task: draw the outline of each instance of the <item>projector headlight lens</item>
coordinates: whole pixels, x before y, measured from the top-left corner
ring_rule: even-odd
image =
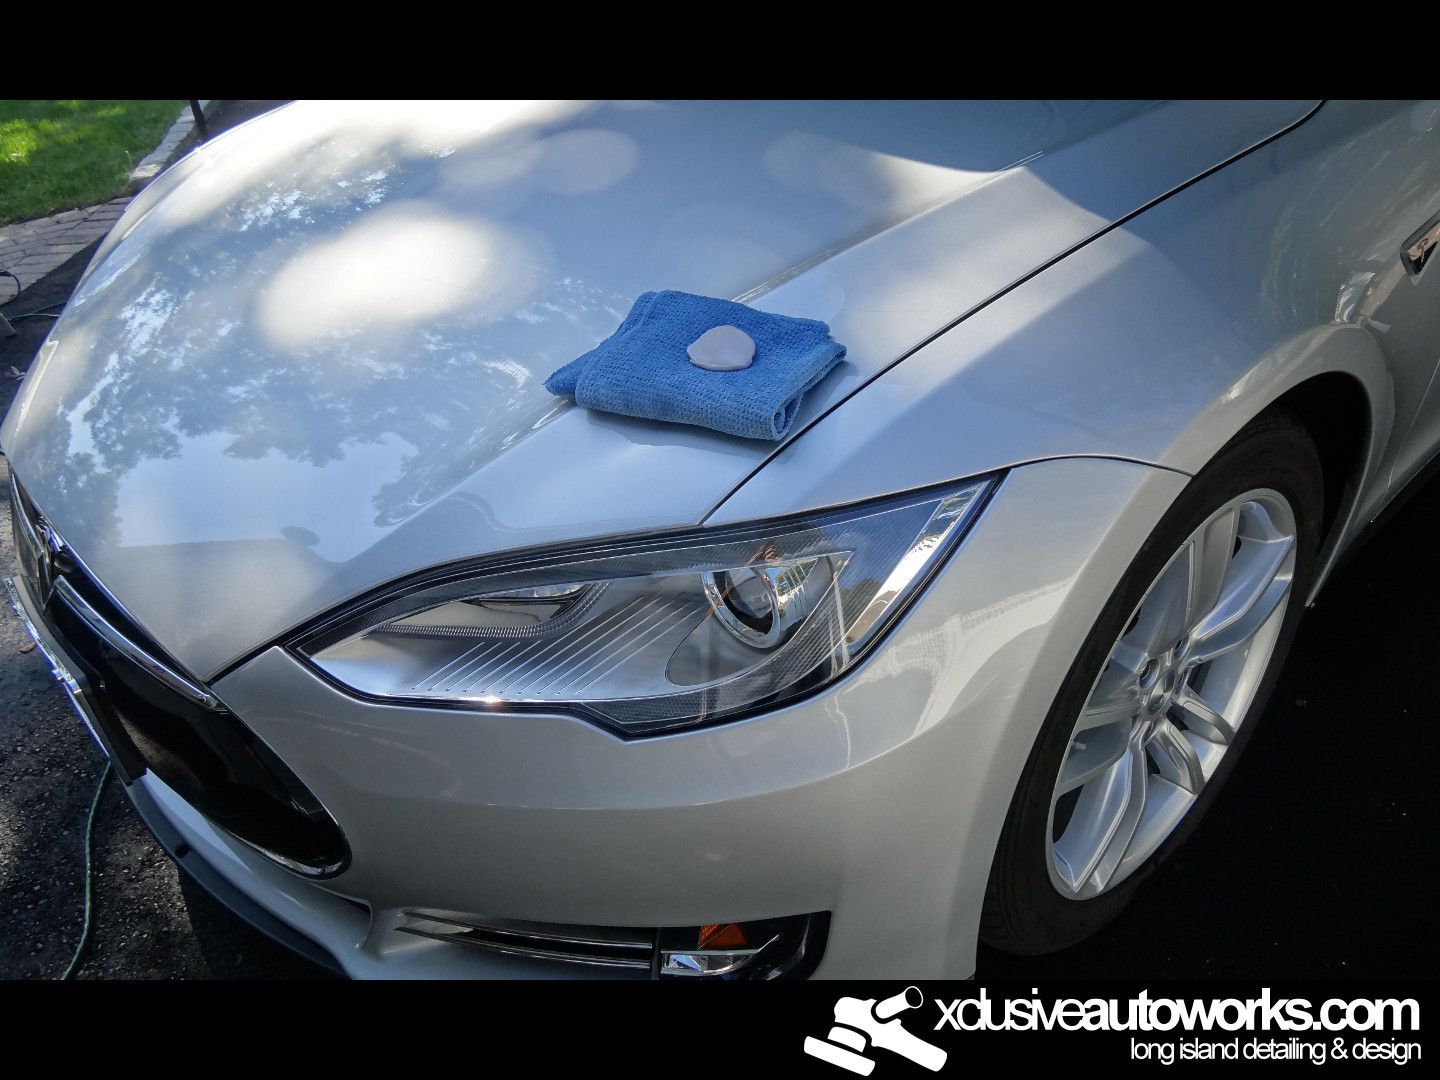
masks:
[[[738,716],[760,706],[770,707],[824,685],[859,660],[963,535],[996,481],[988,479],[790,520],[698,531],[679,536],[613,543],[471,567],[453,567],[327,620],[295,642],[296,651],[328,677],[369,698],[486,710],[533,709],[576,713],[627,735],[648,735]]]

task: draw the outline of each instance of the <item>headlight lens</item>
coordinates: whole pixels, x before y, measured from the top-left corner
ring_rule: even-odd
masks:
[[[647,735],[727,718],[793,698],[833,679],[863,656],[961,537],[996,481],[989,478],[802,518],[599,546],[471,568],[452,568],[335,616],[296,642],[298,653],[332,679],[361,694],[381,699],[492,710],[526,708],[577,713],[627,735]]]

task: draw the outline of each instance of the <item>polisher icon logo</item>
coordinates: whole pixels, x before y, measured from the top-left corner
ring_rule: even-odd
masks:
[[[880,1001],[847,997],[839,998],[834,1009],[835,1023],[824,1040],[809,1035],[805,1041],[805,1053],[862,1076],[867,1076],[874,1070],[876,1062],[863,1053],[869,1047],[884,1049],[898,1054],[932,1071],[940,1071],[947,1059],[947,1052],[926,1042],[907,1031],[896,1016],[904,1010],[918,1008],[925,999],[917,987],[911,986],[900,993]]]

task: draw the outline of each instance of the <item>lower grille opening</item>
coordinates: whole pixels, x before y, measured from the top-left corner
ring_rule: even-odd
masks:
[[[80,690],[122,777],[128,783],[150,770],[216,825],[288,868],[312,877],[328,877],[345,869],[350,857],[343,833],[314,796],[253,732],[223,706],[200,682],[182,672],[109,596],[48,524],[12,472],[10,510],[21,570],[35,604],[44,604],[44,620],[86,685]]]
[[[348,850],[338,826],[298,778],[234,715],[223,709],[203,709],[170,690],[108,645],[62,601],[52,600],[47,610],[52,626],[79,662],[89,683],[88,697],[121,768],[132,779],[149,769],[215,824],[283,864],[310,877],[338,874],[348,861]]]
[[[397,930],[408,934],[509,956],[555,962],[604,967],[655,978],[694,978],[728,980],[763,980],[806,977],[818,964],[828,929],[828,912],[749,922],[716,923],[692,927],[611,927],[542,923],[477,916],[427,909],[406,909]]]

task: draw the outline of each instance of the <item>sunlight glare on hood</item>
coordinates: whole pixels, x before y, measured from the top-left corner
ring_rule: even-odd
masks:
[[[282,268],[257,302],[258,328],[271,346],[297,351],[324,338],[400,328],[464,308],[483,317],[486,311],[503,312],[528,301],[538,288],[541,259],[535,245],[500,225],[447,214],[422,202],[393,203],[349,227],[339,238],[312,245]]]

